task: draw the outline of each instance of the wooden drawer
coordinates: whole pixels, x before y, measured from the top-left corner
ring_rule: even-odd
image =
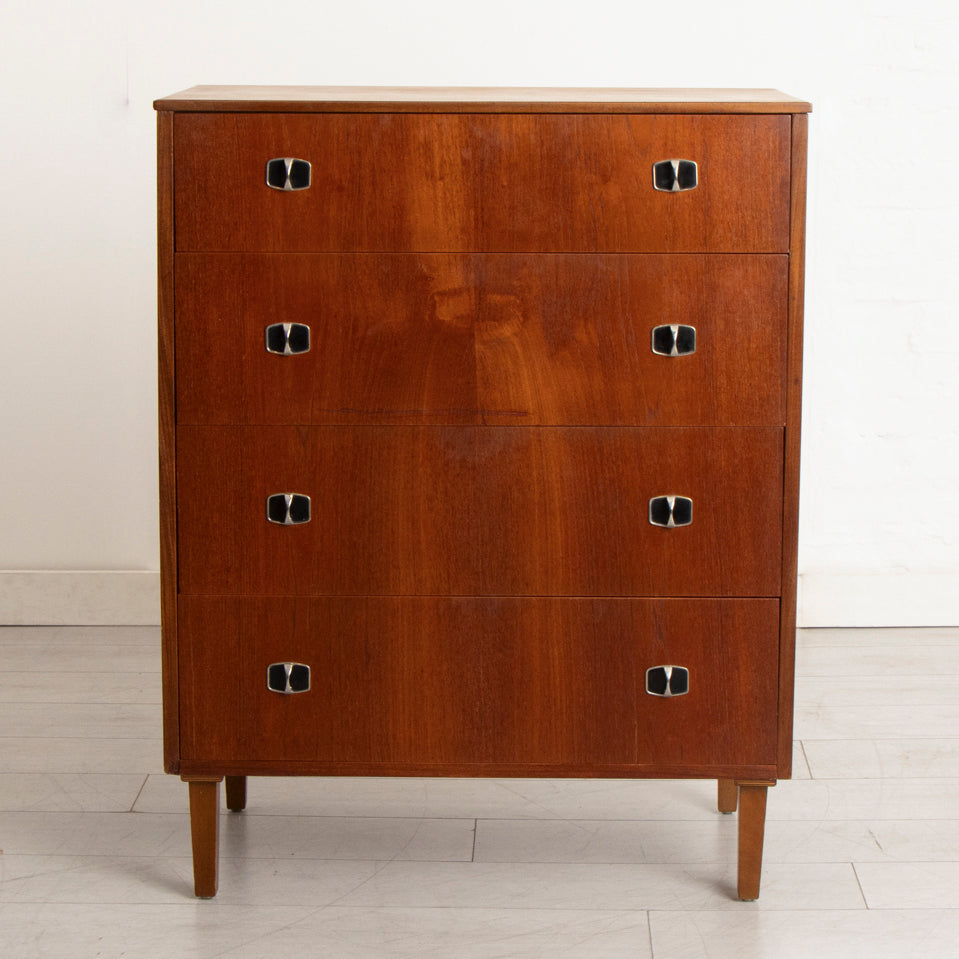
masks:
[[[251,114],[181,113],[174,118],[175,243],[177,251],[430,252],[786,252],[789,244],[790,117],[769,115],[432,114]],[[653,187],[652,164],[667,159],[689,159],[698,163],[699,187],[686,193],[657,192]],[[312,164],[312,186],[300,192],[277,191],[265,185],[268,159],[295,156]]]
[[[182,758],[198,769],[206,761],[227,772],[232,762],[245,772],[256,772],[258,762],[277,773],[302,771],[297,765],[313,764],[312,771],[378,774],[401,765],[405,772],[514,775],[642,775],[642,765],[654,765],[656,775],[718,775],[732,767],[767,776],[776,759],[779,604],[777,600],[720,600],[396,598],[279,599],[182,597],[179,610]],[[280,695],[266,689],[267,665],[288,660],[311,666],[311,691],[295,695]],[[689,694],[663,699],[645,692],[645,670],[665,663],[689,669]]]
[[[571,595],[778,596],[780,591],[782,507],[782,430],[777,428],[665,428],[375,427],[180,427],[177,440],[179,587],[182,593],[305,595]],[[298,493],[311,497],[312,521],[300,526],[282,526],[266,521],[266,497],[279,493]],[[648,499],[677,494],[693,499],[693,524],[672,530],[649,525]]]
[[[180,254],[176,261],[177,418],[181,424],[364,424],[389,423],[569,425],[782,425],[788,258],[781,255],[294,255]],[[307,323],[311,339],[309,353],[279,357],[266,351],[264,330],[270,323]],[[662,324],[685,324],[696,328],[696,352],[688,356],[660,357],[651,350],[651,329]]]

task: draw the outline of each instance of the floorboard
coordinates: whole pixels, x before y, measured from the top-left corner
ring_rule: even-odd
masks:
[[[795,776],[769,793],[762,897],[754,904],[734,901],[736,818],[717,816],[713,782],[391,779],[251,779],[247,812],[221,815],[221,893],[209,903],[193,901],[187,788],[162,772],[159,696],[159,630],[148,627],[4,627],[0,640],[0,956],[244,958],[281,954],[330,955],[338,959],[524,957],[570,959],[776,957],[933,957],[953,954],[959,937],[959,629],[811,630],[798,634]]]

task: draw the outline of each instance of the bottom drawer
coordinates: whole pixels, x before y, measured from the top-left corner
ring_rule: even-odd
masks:
[[[636,775],[714,774],[714,767],[772,765],[776,762],[779,600],[700,599],[351,597],[316,599],[180,596],[178,620],[181,759],[224,772],[294,772],[300,763],[344,773],[446,772],[458,775],[601,775],[617,766],[637,766]],[[267,688],[268,666],[287,661],[310,666],[310,689],[285,695]],[[646,692],[647,670],[665,664],[688,669],[688,693],[669,698]]]

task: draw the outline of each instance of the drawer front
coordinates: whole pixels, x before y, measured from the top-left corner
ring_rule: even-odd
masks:
[[[427,252],[783,252],[788,249],[790,120],[788,116],[375,114],[196,114],[177,114],[174,123],[174,198],[176,247],[178,251]],[[698,186],[684,193],[654,190],[653,164],[672,159],[692,160],[698,166]],[[311,163],[311,186],[302,190],[277,190],[267,186],[267,161],[287,156]]]
[[[433,765],[456,764],[560,764],[584,774],[604,764],[654,764],[685,767],[775,763],[779,604],[777,600],[718,600],[394,598],[275,599],[183,597],[179,612],[182,755],[187,760]],[[286,696],[267,689],[267,667],[274,663],[295,662],[310,666],[310,691]],[[665,698],[646,693],[646,670],[666,664],[688,669],[688,694]]]
[[[781,561],[782,429],[772,428],[671,428],[373,427],[180,427],[177,450],[180,592],[290,595],[432,595],[777,596],[780,590]],[[649,523],[649,499],[677,495],[693,499],[692,525],[664,529]],[[311,497],[311,520],[301,525],[280,525],[267,520],[266,498],[287,492]]]
[[[781,425],[788,259],[782,255],[291,255],[181,254],[176,259],[177,417],[183,424],[362,424],[393,423],[561,425]],[[276,355],[266,350],[266,327],[287,322],[309,326],[309,351],[294,355]],[[682,325],[695,328],[695,353],[666,357],[653,352],[653,328]]]

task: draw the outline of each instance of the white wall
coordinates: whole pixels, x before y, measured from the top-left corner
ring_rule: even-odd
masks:
[[[126,570],[126,576],[85,579],[99,585],[81,602],[91,619],[150,619],[156,596],[141,585],[157,568],[154,238],[154,98],[199,83],[293,83],[447,85],[771,86],[812,101],[801,555],[803,620],[809,624],[959,622],[957,379],[959,344],[956,230],[959,175],[956,162],[958,20],[954,0],[933,0],[910,8],[892,0],[809,0],[801,5],[755,0],[690,0],[672,5],[621,0],[492,0],[483,4],[442,0],[253,3],[172,0],[148,7],[112,0],[48,0],[6,11],[0,49],[0,80],[4,94],[0,180],[3,225],[0,288],[0,570]],[[0,620],[42,618],[44,582],[0,574]],[[136,579],[139,599],[125,607],[123,583]]]

